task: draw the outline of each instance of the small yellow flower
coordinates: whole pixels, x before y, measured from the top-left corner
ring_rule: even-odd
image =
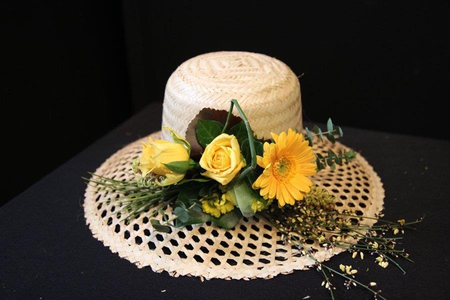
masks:
[[[382,256],[380,256],[376,258],[376,262],[379,263],[377,264],[384,268],[386,268],[389,264],[389,262]]]
[[[260,189],[260,195],[267,199],[277,199],[279,208],[287,204],[294,204],[296,200],[302,200],[308,191],[309,193],[312,182],[308,177],[316,174],[316,164],[313,163],[315,156],[313,151],[308,142],[303,140],[303,136],[289,128],[287,133],[283,132],[279,135],[271,133],[274,143],[265,143],[263,157],[259,156],[257,158],[258,165],[264,169],[263,173],[256,180],[253,185],[253,189]]]
[[[354,269],[353,270],[351,265],[346,265],[340,264],[339,268],[340,268],[341,271],[349,275],[353,275],[357,273],[358,271]]]
[[[138,168],[144,178],[149,173],[156,175],[157,181],[156,179],[157,184],[164,186],[173,184],[178,182],[184,178],[185,174],[174,172],[164,165],[173,162],[180,162],[189,161],[189,151],[183,144],[161,140],[154,141],[150,136],[148,143],[143,143],[143,150],[139,160],[139,164]]]
[[[201,175],[215,180],[223,185],[227,185],[239,172],[246,164],[246,163],[241,154],[239,143],[235,136],[226,134],[221,134],[214,139],[210,144],[208,144],[203,153],[199,162],[200,166],[206,171]]]
[[[254,198],[252,199],[251,200],[251,207],[253,211],[258,212],[262,211],[266,206],[262,202],[255,198]]]
[[[322,243],[326,241],[326,237],[324,235],[320,235],[317,240],[319,243]]]
[[[204,212],[213,216],[216,218],[218,218],[222,215],[227,213],[233,210],[235,206],[234,203],[227,198],[226,194],[222,194],[220,197],[218,194],[214,194],[210,197],[201,199],[202,209]]]

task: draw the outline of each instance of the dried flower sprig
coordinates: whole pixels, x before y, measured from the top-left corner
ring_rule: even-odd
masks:
[[[284,242],[296,246],[302,255],[306,255],[315,262],[315,267],[322,272],[324,279],[323,286],[330,290],[331,295],[334,300],[333,290],[335,287],[330,279],[330,274],[335,274],[344,278],[346,289],[356,284],[368,290],[375,296],[385,299],[381,294],[370,287],[375,284],[363,284],[355,279],[356,270],[348,266],[342,266],[340,271],[334,270],[315,258],[314,254],[317,250],[311,245],[317,241],[321,247],[331,251],[336,247],[350,252],[354,258],[359,254],[363,259],[365,251],[371,255],[377,255],[375,262],[385,269],[391,262],[405,274],[405,270],[394,260],[400,257],[410,261],[408,253],[403,249],[396,248],[397,242],[401,237],[387,236],[390,231],[394,236],[400,232],[404,233],[404,228],[413,229],[412,225],[422,222],[423,217],[411,222],[407,222],[403,219],[396,222],[381,219],[380,215],[372,217],[361,216],[355,212],[348,210],[339,211],[335,209],[335,198],[323,188],[316,186],[312,186],[311,191],[303,201],[280,208],[272,205],[262,216],[278,229]],[[382,224],[371,226],[364,224],[364,220],[376,220]]]

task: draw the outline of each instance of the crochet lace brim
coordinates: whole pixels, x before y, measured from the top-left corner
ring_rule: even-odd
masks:
[[[286,274],[298,270],[308,269],[315,263],[295,247],[284,244],[277,230],[257,215],[249,219],[244,218],[232,230],[225,230],[209,223],[177,229],[173,229],[171,233],[163,233],[155,231],[150,224],[150,213],[142,214],[127,225],[118,219],[116,212],[121,205],[113,199],[118,195],[101,189],[93,183],[86,188],[84,206],[86,221],[94,236],[113,252],[135,264],[140,268],[149,266],[156,272],[166,271],[173,276],[185,275],[205,278],[240,279],[271,278],[279,274]],[[336,204],[339,209],[351,209],[357,213],[372,217],[381,212],[383,208],[384,190],[380,179],[373,169],[360,154],[347,165],[339,166],[334,170],[328,169],[321,171],[311,179],[316,184],[323,187],[336,196]],[[142,143],[148,139],[143,138],[128,145],[111,156],[94,173],[119,180],[129,180],[134,177],[131,167],[131,161],[141,155]],[[325,154],[331,149],[335,152],[350,149],[339,143],[332,144],[326,141],[313,147],[315,152]],[[317,260],[324,261],[341,252],[340,249],[326,250],[317,245],[311,245],[320,250],[314,255]],[[152,139],[160,139],[161,131],[151,134]],[[170,216],[170,207],[165,213]],[[367,225],[373,225],[374,221],[370,221]]]

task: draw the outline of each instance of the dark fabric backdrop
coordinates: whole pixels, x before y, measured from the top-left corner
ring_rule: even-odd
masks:
[[[445,105],[450,97],[448,8],[438,3],[421,1],[390,2],[373,0],[316,2],[230,1],[214,2],[206,1],[83,1],[19,1],[2,3],[1,16],[2,51],[2,118],[4,159],[7,175],[3,182],[0,206],[153,101],[162,101],[166,81],[179,64],[196,55],[212,51],[231,50],[260,52],[283,60],[300,76],[305,120],[324,122],[330,116],[336,124],[390,132],[449,139],[450,135],[446,127],[447,110]]]

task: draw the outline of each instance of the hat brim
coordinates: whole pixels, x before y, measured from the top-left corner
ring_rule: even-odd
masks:
[[[279,232],[257,215],[249,219],[243,218],[232,230],[226,230],[210,224],[196,225],[173,229],[171,233],[163,233],[154,231],[148,217],[142,214],[127,225],[111,212],[118,210],[120,204],[112,200],[118,195],[101,189],[94,184],[89,184],[85,192],[84,210],[86,221],[94,236],[113,252],[135,264],[138,268],[149,267],[156,272],[166,271],[173,276],[185,275],[205,278],[240,279],[271,278],[279,274],[286,274],[310,268],[315,263],[309,258],[301,254],[298,249],[281,241]],[[329,168],[321,171],[311,179],[314,183],[325,188],[336,197],[336,204],[339,209],[350,209],[366,216],[373,217],[383,211],[384,191],[380,178],[366,160],[359,154],[352,161],[333,170]],[[118,180],[131,180],[134,176],[129,163],[140,155],[145,137],[129,144],[106,160],[94,173]],[[330,149],[336,152],[350,149],[339,142],[333,143],[325,141],[312,146],[315,152],[326,154]],[[337,248],[328,251],[315,244],[317,251],[315,258],[319,261],[325,261],[343,251]],[[154,139],[160,139],[161,131],[149,135]],[[376,221],[366,220],[364,224],[371,225]],[[170,209],[165,212],[171,214]]]

